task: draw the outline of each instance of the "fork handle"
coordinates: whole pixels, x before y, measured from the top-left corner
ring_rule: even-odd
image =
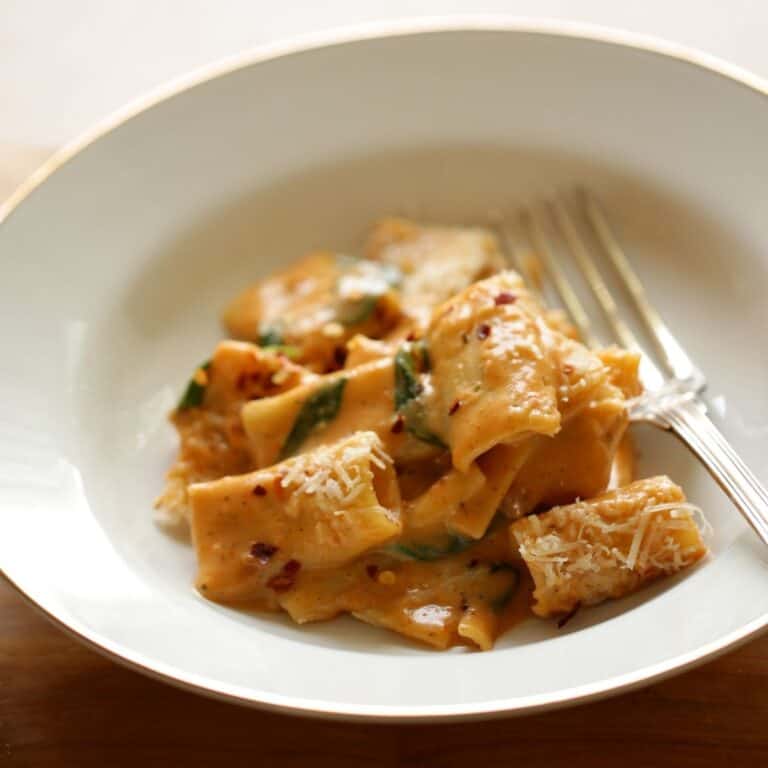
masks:
[[[768,546],[768,492],[742,460],[724,436],[707,415],[704,403],[697,398],[678,398],[655,413],[654,423],[674,432],[698,458],[729,497],[763,542]]]

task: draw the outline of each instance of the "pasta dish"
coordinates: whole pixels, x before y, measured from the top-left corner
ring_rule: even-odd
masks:
[[[547,309],[517,273],[507,268],[495,236],[484,229],[423,226],[401,219],[385,219],[372,227],[360,258],[317,251],[246,289],[223,313],[227,337],[193,374],[172,416],[181,444],[157,505],[166,520],[189,526],[198,561],[196,588],[208,600],[267,611],[283,611],[300,624],[347,614],[441,649],[460,644],[487,650],[501,633],[529,613],[563,622],[581,607],[624,596],[652,580],[681,571],[707,554],[696,512],[680,488],[665,475],[635,480],[626,404],[640,393],[637,355],[618,348],[591,349],[582,344],[562,311]]]

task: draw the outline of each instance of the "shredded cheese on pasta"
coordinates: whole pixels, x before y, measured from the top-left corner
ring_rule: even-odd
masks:
[[[314,502],[323,510],[336,511],[352,502],[367,487],[366,480],[371,472],[370,463],[382,470],[394,460],[386,453],[379,437],[374,432],[360,432],[355,441],[342,447],[334,444],[320,447],[310,453],[298,456],[289,462],[279,482],[281,487],[293,491],[287,502],[287,511],[295,510],[299,502],[297,496],[314,496]]]
[[[682,548],[674,538],[673,531],[690,529],[690,518],[696,520],[702,533],[707,536],[711,528],[700,508],[688,502],[675,502],[654,504],[623,520],[612,522],[606,521],[585,502],[574,506],[571,514],[579,519],[579,527],[573,539],[566,532],[553,530],[543,534],[543,525],[537,515],[525,519],[534,531],[519,544],[520,553],[527,562],[541,565],[546,578],[546,586],[550,587],[583,574],[600,572],[605,569],[616,568],[643,573],[656,570],[671,574],[696,561],[699,550],[698,546]],[[633,534],[627,547],[606,544],[622,534]]]

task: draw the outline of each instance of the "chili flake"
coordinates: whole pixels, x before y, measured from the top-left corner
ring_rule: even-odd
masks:
[[[333,354],[335,363],[339,368],[343,367],[346,361],[347,355],[347,349],[342,346],[335,346]]]
[[[259,484],[253,488],[252,493],[257,496],[265,496],[267,493],[267,489],[263,485]]]
[[[251,545],[249,554],[253,558],[257,560],[262,564],[267,564],[278,550],[277,546],[263,542],[256,542]]]
[[[562,629],[576,614],[581,607],[581,603],[577,602],[573,609],[557,621],[557,628]]]
[[[478,326],[476,331],[476,335],[479,340],[485,340],[491,333],[491,327],[488,323],[483,323]]]
[[[505,291],[500,293],[495,297],[494,302],[496,306],[502,305],[506,305],[514,303],[517,299],[516,295],[510,292]]]
[[[456,399],[450,407],[449,411],[449,415],[453,415],[454,414],[458,411],[462,404],[461,400]]]
[[[298,560],[291,559],[285,563],[281,570],[267,581],[267,587],[277,592],[282,592],[290,590],[294,586],[297,575],[301,568],[301,564]]]
[[[379,567],[374,564],[368,564],[365,569],[367,574],[370,578],[375,580],[377,578],[379,571]]]

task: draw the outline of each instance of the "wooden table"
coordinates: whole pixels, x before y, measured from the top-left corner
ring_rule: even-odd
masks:
[[[536,716],[479,723],[430,726],[364,725],[326,722],[267,714],[210,700],[166,686],[114,664],[69,638],[31,609],[13,589],[0,580],[0,766],[39,768],[58,766],[113,768],[128,766],[174,768],[218,765],[275,768],[338,766],[376,768],[395,765],[440,767],[551,766],[623,768],[627,766],[694,768],[701,766],[768,766],[768,636],[764,636],[699,669],[639,691],[597,703]],[[41,152],[0,147],[0,198],[12,188],[12,184],[45,155]]]

